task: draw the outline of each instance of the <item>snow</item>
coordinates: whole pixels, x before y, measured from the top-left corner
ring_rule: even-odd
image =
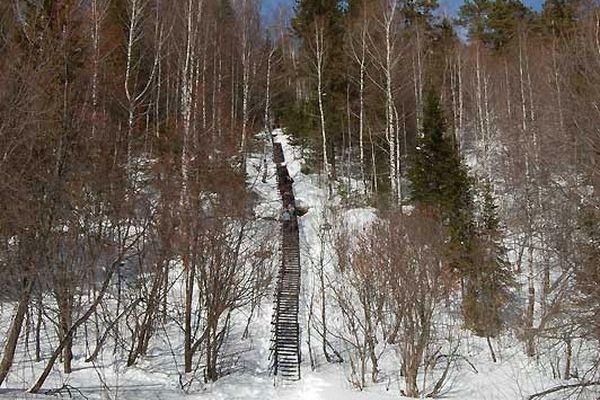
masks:
[[[125,360],[106,350],[94,364],[85,362],[83,340],[76,340],[74,373],[63,375],[58,364],[44,387],[57,388],[66,384],[78,389],[72,391],[72,398],[149,400],[153,399],[276,400],[373,400],[402,399],[399,393],[404,384],[398,370],[398,362],[392,350],[382,361],[380,382],[368,384],[363,391],[354,390],[347,378],[349,368],[344,364],[326,363],[320,355],[320,346],[313,344],[316,369],[311,371],[306,337],[303,337],[302,380],[292,383],[276,382],[269,370],[270,323],[272,310],[271,297],[262,302],[250,326],[250,338],[240,340],[248,313],[243,310],[236,315],[230,339],[225,348],[232,367],[231,373],[212,384],[192,383],[187,390],[180,389],[183,338],[179,327],[168,323],[162,327],[169,335],[157,335],[148,356],[133,367],[125,367]],[[459,326],[451,326],[448,332],[459,345],[459,352],[462,357],[451,370],[451,380],[444,395],[445,400],[508,400],[523,399],[533,393],[566,382],[549,377],[548,367],[542,360],[549,354],[541,354],[539,360],[530,360],[524,354],[523,348],[511,332],[493,341],[499,360],[498,364],[491,362],[485,339],[473,337]],[[294,180],[293,187],[298,203],[310,211],[299,220],[303,282],[301,304],[301,323],[306,331],[309,304],[317,288],[316,265],[323,261],[326,273],[332,275],[335,258],[331,241],[336,229],[343,226],[356,234],[378,218],[374,208],[345,209],[338,195],[328,196],[317,175],[303,175],[301,150],[293,146],[283,130],[275,130],[273,140],[282,144],[289,173]],[[264,148],[248,157],[248,184],[259,198],[255,211],[258,218],[267,221],[263,228],[274,230],[272,221],[278,218],[281,208],[270,141],[266,133],[258,136]],[[41,372],[45,364],[33,362],[31,339],[28,348],[22,340],[10,375],[0,390],[0,399],[35,399],[46,397],[29,395],[23,392]],[[13,309],[9,303],[0,308],[0,332],[6,332]],[[44,342],[46,356],[56,341],[48,329]],[[334,327],[340,316],[328,302],[330,322]],[[546,399],[561,399],[560,394]],[[70,397],[64,390],[61,396]]]

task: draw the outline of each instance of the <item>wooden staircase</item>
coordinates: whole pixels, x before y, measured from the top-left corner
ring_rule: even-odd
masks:
[[[282,221],[281,227],[282,237],[282,261],[277,280],[274,310],[272,321],[272,339],[271,356],[274,375],[290,381],[299,380],[301,376],[300,367],[301,360],[300,341],[300,327],[298,318],[301,270],[300,265],[299,238],[297,216],[294,212],[289,221]],[[284,164],[284,154],[280,143],[273,143],[274,161],[277,166],[277,172],[278,186],[284,209],[291,205],[295,208],[295,200],[292,187],[292,182],[287,168]]]

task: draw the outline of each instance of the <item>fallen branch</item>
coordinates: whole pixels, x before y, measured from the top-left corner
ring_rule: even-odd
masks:
[[[86,400],[90,399],[86,396],[85,396],[83,392],[77,388],[67,384],[64,384],[62,387],[55,389],[48,390],[44,392],[45,395],[54,396],[59,395],[64,391],[68,392],[69,398],[73,398],[73,396],[72,391],[76,391],[82,397]]]
[[[537,398],[541,398],[547,395],[560,391],[570,389],[579,388],[583,388],[591,386],[600,386],[600,381],[592,381],[588,382],[584,382],[573,384],[569,384],[557,386],[538,393],[533,394],[528,397],[528,400],[533,400]]]

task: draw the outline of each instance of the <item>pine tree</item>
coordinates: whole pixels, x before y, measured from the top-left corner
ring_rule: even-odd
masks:
[[[487,22],[492,6],[490,0],[467,0],[460,6],[458,17],[458,24],[466,28],[467,28],[470,38],[475,39],[484,40],[485,37],[488,30]]]
[[[516,36],[521,26],[534,22],[535,13],[524,5],[520,0],[467,0],[461,7],[459,13],[459,23],[467,28],[471,38],[480,40],[488,47],[496,51],[501,50]]]
[[[407,24],[411,25],[418,24],[424,24],[427,26],[432,26],[436,17],[434,14],[439,5],[437,0],[415,0],[413,1],[408,1],[403,4],[402,10],[406,20]]]
[[[561,36],[574,29],[576,25],[576,19],[577,11],[580,5],[580,0],[546,0],[542,6],[541,19],[542,26],[544,30],[550,32],[556,36]]]

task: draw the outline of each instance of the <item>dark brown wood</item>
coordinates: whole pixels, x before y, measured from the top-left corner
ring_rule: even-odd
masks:
[[[282,200],[282,208],[294,210],[289,221],[282,221],[282,262],[279,272],[274,302],[274,312],[272,322],[273,343],[271,348],[274,374],[285,380],[299,380],[301,376],[300,371],[301,354],[300,349],[300,328],[298,320],[301,270],[300,265],[298,226],[295,199],[293,191],[293,183],[286,166],[282,147],[280,143],[274,143],[273,152],[273,159],[277,166],[277,173],[278,187]]]

